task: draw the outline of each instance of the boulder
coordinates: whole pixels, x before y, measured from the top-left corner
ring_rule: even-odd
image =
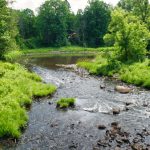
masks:
[[[123,86],[116,86],[115,89],[117,91],[120,93],[125,94],[129,93],[133,90],[131,88]]]

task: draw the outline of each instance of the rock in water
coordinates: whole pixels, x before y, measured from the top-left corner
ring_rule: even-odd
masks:
[[[115,89],[117,91],[120,93],[125,94],[129,93],[133,90],[131,88],[123,86],[116,86]]]
[[[120,113],[120,109],[118,108],[113,108],[112,111],[114,115],[116,115]]]
[[[105,85],[100,85],[100,89],[105,89]]]
[[[98,129],[102,130],[106,129],[106,126],[104,125],[98,125],[98,127],[97,125]]]

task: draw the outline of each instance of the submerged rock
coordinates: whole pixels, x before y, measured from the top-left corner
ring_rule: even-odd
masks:
[[[106,129],[106,126],[104,125],[98,125],[98,127],[97,125],[98,129],[102,130]]]
[[[116,86],[115,89],[117,91],[120,93],[125,94],[129,93],[133,90],[131,88],[123,86]]]

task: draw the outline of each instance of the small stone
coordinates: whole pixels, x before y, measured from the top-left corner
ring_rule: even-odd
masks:
[[[117,127],[118,126],[118,122],[112,122],[111,125],[113,127]]]
[[[48,102],[49,106],[50,105],[54,104],[52,102]]]
[[[51,127],[55,127],[59,125],[56,123],[50,125]]]
[[[113,108],[112,111],[114,115],[116,115],[120,113],[120,109],[118,108]]]
[[[93,150],[99,150],[101,149],[97,146],[95,146],[94,145]]]
[[[106,129],[106,126],[104,125],[98,125],[98,129],[102,130]]]
[[[135,144],[131,145],[132,149],[135,150],[142,150],[143,149],[141,145],[139,144]]]
[[[123,143],[121,139],[119,138],[117,138],[116,141],[117,143],[122,144]]]
[[[117,146],[115,149],[116,150],[121,150],[121,148]]]
[[[124,143],[130,143],[129,139],[125,137],[123,137],[122,140]]]
[[[100,85],[100,89],[105,89],[105,85]]]
[[[126,106],[132,105],[134,103],[130,102],[126,102],[126,104],[125,102]]]
[[[137,137],[133,139],[133,143],[138,143],[140,141],[139,138],[137,138]]]
[[[108,146],[108,142],[104,140],[99,140],[97,143],[97,145],[101,146],[106,147]]]

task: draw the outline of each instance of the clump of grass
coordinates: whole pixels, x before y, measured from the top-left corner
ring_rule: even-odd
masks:
[[[73,107],[75,104],[75,99],[73,98],[63,98],[57,101],[57,108],[66,109],[64,108]]]
[[[29,72],[19,64],[12,64],[8,63],[0,62],[0,137],[11,137],[18,138],[21,134],[21,128],[22,128],[26,125],[28,118],[26,110],[26,106],[30,105],[32,103],[32,99],[35,95],[36,96],[40,97],[53,94],[56,90],[56,87],[50,84],[43,84],[41,79],[38,75]]]

